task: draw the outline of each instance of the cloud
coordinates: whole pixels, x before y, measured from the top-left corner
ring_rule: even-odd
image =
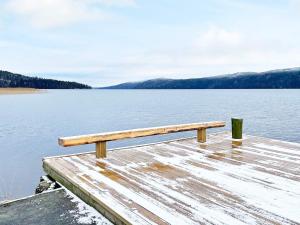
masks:
[[[191,36],[183,43],[190,43],[190,45],[184,45],[183,49],[176,45],[163,49],[160,45],[158,48],[138,53],[135,55],[129,55],[120,61],[118,65],[113,65],[114,73],[120,73],[119,82],[124,81],[145,80],[143,79],[160,77],[179,78],[199,77],[246,71],[263,71],[265,70],[299,66],[300,62],[300,48],[289,42],[281,36],[279,37],[257,37],[246,31],[226,29],[221,27],[214,26],[202,32],[198,33],[196,37]],[[107,69],[105,72],[110,73]]]
[[[85,0],[88,1],[101,4],[108,6],[124,7],[127,6],[136,6],[136,4],[135,0]]]
[[[300,8],[300,0],[290,0],[289,3],[290,8],[293,9],[298,13]]]
[[[198,33],[189,34],[184,41],[182,39],[179,43],[188,43],[181,47],[177,41],[167,44],[137,47],[128,49],[122,49],[122,54],[119,48],[114,48],[111,46],[101,51],[94,47],[89,50],[85,49],[79,54],[76,50],[64,51],[60,48],[56,49],[48,48],[44,49],[28,47],[19,45],[14,47],[15,52],[6,53],[0,61],[5,63],[8,58],[15,58],[16,52],[19,58],[8,65],[12,68],[22,68],[19,72],[28,71],[47,72],[44,74],[58,74],[65,75],[66,79],[70,78],[96,86],[106,85],[123,82],[141,80],[160,77],[179,78],[199,77],[246,71],[261,71],[279,68],[300,66],[300,50],[299,45],[291,43],[281,36],[263,37],[256,38],[256,34],[252,35],[246,31],[228,29],[221,27],[215,26]],[[72,77],[71,73],[88,74],[96,74],[90,77],[85,75]]]
[[[15,14],[19,16],[26,21],[29,21],[32,26],[40,28],[48,28],[65,26],[73,23],[96,20],[105,20],[111,18],[112,14],[103,10],[102,8],[107,7],[117,7],[134,6],[135,4],[134,0],[9,0],[6,5],[6,9],[10,12]]]
[[[220,48],[238,46],[241,42],[242,36],[239,32],[231,31],[216,27],[212,27],[207,31],[201,34],[200,36],[195,42],[196,45],[201,48],[215,48],[222,47]]]

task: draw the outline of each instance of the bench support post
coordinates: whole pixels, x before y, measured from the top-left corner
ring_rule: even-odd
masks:
[[[206,141],[206,129],[204,128],[200,129],[198,129],[197,132],[197,141],[201,143],[207,142]]]
[[[96,158],[106,158],[106,142],[104,141],[102,142],[96,142]]]

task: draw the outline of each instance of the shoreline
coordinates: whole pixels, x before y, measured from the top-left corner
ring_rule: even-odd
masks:
[[[31,94],[39,93],[43,92],[39,89],[31,88],[0,88],[0,95],[7,95],[24,94]]]

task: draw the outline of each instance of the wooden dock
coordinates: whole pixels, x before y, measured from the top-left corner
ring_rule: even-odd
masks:
[[[117,224],[227,224],[300,224],[300,144],[281,141],[247,135],[243,137],[242,144],[231,139],[231,133],[225,132],[208,135],[205,143],[199,142],[199,137],[182,139],[140,146],[136,146],[109,151],[106,158],[96,158],[95,152],[46,158],[42,161],[44,169],[47,173],[113,222]]]

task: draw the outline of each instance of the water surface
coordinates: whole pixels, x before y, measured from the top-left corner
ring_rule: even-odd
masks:
[[[300,90],[50,90],[45,93],[25,95],[0,95],[0,200],[4,198],[12,199],[33,193],[40,177],[43,173],[42,166],[42,158],[48,156],[94,150],[94,145],[64,148],[57,145],[57,137],[108,131],[183,123],[219,120],[224,120],[229,125],[225,128],[209,130],[215,132],[230,128],[230,118],[234,116],[244,118],[245,133],[291,141],[300,142]],[[184,133],[113,142],[108,143],[109,148],[170,139],[177,137],[194,135],[193,131]]]

